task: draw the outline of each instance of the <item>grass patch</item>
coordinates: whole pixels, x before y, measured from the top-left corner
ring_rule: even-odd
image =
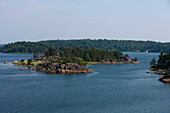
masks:
[[[17,65],[27,65],[27,62],[15,62],[12,64]],[[36,62],[32,62],[31,65],[36,66],[37,66],[37,65],[42,63],[42,61],[38,61]]]
[[[158,71],[158,69],[156,68],[149,68],[150,71]]]
[[[149,68],[149,70],[154,71],[162,72],[166,72],[166,69],[153,68]]]
[[[100,62],[87,62],[86,61],[87,65],[92,65],[99,64],[103,64]]]
[[[32,62],[31,64],[35,66],[37,66],[37,65],[42,63],[42,61],[37,61],[39,62]]]

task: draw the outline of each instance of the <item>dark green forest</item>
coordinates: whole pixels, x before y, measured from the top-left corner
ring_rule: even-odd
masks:
[[[147,50],[150,52],[170,52],[170,43],[165,43],[150,41],[142,41],[124,40],[109,40],[103,39],[105,40],[100,39],[96,40],[87,39],[83,39],[81,40],[51,40],[35,42],[24,42],[26,41],[20,42],[10,43],[5,45],[2,47],[0,47],[0,52],[13,53],[13,52],[24,53],[42,53],[50,48],[55,48],[61,50],[68,47],[80,47],[86,49],[95,47],[103,50],[116,50],[124,52],[131,51],[143,52]]]
[[[167,69],[169,69],[170,65],[170,53],[165,53],[161,52],[160,56],[159,54],[159,59],[157,62],[155,58],[154,57],[150,63],[152,66],[152,68]]]
[[[42,57],[51,58],[49,57],[53,58],[54,57],[55,59],[57,55],[57,59],[51,61],[54,62],[67,64],[65,63],[77,63],[81,65],[86,65],[83,63],[92,62],[122,62],[127,60],[121,58],[124,58],[123,53],[119,51],[103,50],[96,48],[82,49],[84,48],[79,47],[71,48],[69,47],[62,50],[58,50],[54,48],[50,48],[46,51]],[[38,55],[36,54],[34,54],[34,58],[38,57]],[[137,58],[133,59],[131,60],[137,62]],[[128,57],[128,54],[125,54],[125,57]]]
[[[120,61],[121,59],[122,56],[123,58],[123,53],[119,51],[102,50],[100,49],[95,48],[85,49],[78,47],[72,48],[68,47],[70,48],[66,48],[62,50],[58,50],[53,48],[51,48],[44,53],[44,56],[48,57],[51,56],[56,56],[58,54],[59,57],[60,55],[60,60],[65,61],[70,63],[71,62],[72,62],[82,59],[82,61],[91,62],[101,62],[102,60],[107,61]]]

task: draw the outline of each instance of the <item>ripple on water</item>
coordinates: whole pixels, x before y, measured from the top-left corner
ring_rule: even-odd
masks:
[[[93,65],[87,66],[91,69],[95,71],[94,73],[85,74],[81,74],[61,75],[57,74],[51,75],[43,73],[30,71],[20,71],[18,67],[14,66],[11,64],[3,65],[5,64],[0,64],[0,113],[24,113],[28,112],[33,113],[55,113],[53,112],[62,113],[169,113],[170,109],[169,104],[170,106],[170,85],[163,84],[157,80],[159,77],[158,75],[150,74],[146,74],[147,68],[150,67],[149,63],[153,57],[158,58],[159,53],[151,53],[147,54],[143,53],[130,53],[131,57],[138,57],[142,64],[102,65]],[[0,62],[4,62],[6,59],[10,62],[17,60],[25,59],[29,59],[33,55],[11,54],[0,54]]]

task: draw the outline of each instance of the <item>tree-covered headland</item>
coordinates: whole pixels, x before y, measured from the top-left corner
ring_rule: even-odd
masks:
[[[170,68],[170,53],[165,53],[161,52],[160,56],[159,54],[159,58],[156,62],[156,60],[154,57],[150,63],[152,66],[151,68],[160,69],[166,69],[166,70]]]
[[[164,75],[163,77],[159,79],[161,81],[166,83],[170,83],[170,53],[165,53],[161,52],[160,56],[159,54],[159,58],[156,62],[156,60],[154,57],[151,62],[150,61],[151,66],[150,70],[155,71],[157,71],[154,73]]]

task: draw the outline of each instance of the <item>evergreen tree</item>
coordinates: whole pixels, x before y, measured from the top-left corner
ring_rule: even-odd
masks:
[[[134,61],[137,62],[138,60],[137,56],[136,58],[135,56]]]
[[[91,60],[91,59],[88,53],[85,54],[85,59],[84,60],[88,62],[92,61]]]
[[[33,56],[34,58],[38,58],[39,56],[38,52],[37,54],[36,52]]]
[[[125,57],[129,57],[129,55],[127,54],[125,54]]]
[[[31,60],[33,59],[28,59],[27,64],[27,65],[31,65],[33,61]]]
[[[154,57],[150,63],[150,65],[155,66],[156,64],[156,59]]]
[[[22,59],[21,62],[24,62],[24,59]]]
[[[98,48],[104,50],[109,50],[128,51],[137,51],[142,52],[148,50],[151,52],[161,52],[161,51],[165,52],[170,52],[170,43],[162,43],[150,41],[143,41],[117,40],[103,40],[99,39],[97,40],[84,39],[80,40],[51,40],[36,42],[24,42],[26,41],[20,42],[10,43],[0,47],[0,52],[4,52],[9,53],[17,52],[36,53],[45,53],[43,52],[50,48],[54,48],[57,49],[62,50],[69,47],[73,48],[77,47],[81,47],[77,50],[81,50],[81,48],[85,49],[94,48]],[[84,54],[80,53],[78,54],[82,54],[82,55]]]

